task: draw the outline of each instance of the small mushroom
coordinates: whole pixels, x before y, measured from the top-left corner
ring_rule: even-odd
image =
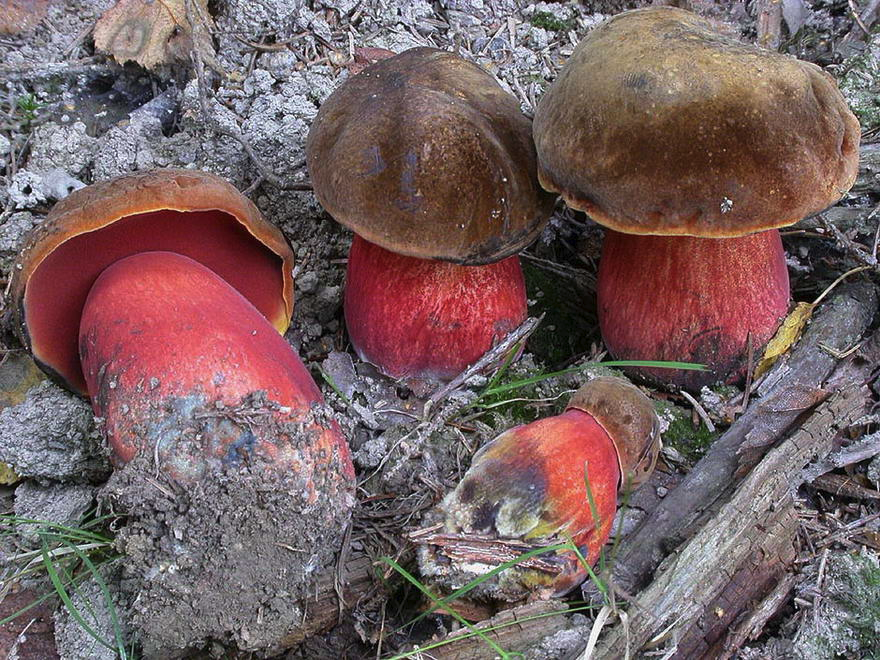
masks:
[[[315,421],[312,408],[322,402],[321,394],[299,359],[282,337],[292,310],[292,254],[283,236],[231,185],[208,173],[168,169],[123,176],[78,190],[56,205],[28,239],[12,282],[15,323],[20,339],[43,369],[64,386],[91,398],[96,415],[102,418],[116,464],[124,464],[140,453],[152,456],[171,478],[190,483],[208,470],[257,457],[277,464],[279,470],[296,469],[307,475],[331,463],[340,468],[327,479],[348,485],[354,474],[345,441],[334,423]],[[323,485],[310,482],[311,498],[317,497]],[[243,421],[244,410],[255,410],[253,423]],[[296,430],[302,437],[289,437]]]
[[[610,351],[619,358],[693,361],[708,364],[710,371],[648,371],[660,379],[693,389],[717,380],[736,380],[744,374],[749,346],[757,351],[773,334],[787,310],[790,287],[778,230],[837,201],[854,182],[857,171],[859,127],[832,78],[817,66],[745,44],[716,32],[707,20],[681,9],[661,7],[624,12],[600,24],[580,43],[540,103],[533,121],[541,184],[547,189],[561,194],[567,204],[608,227],[597,286],[601,332]]]
[[[575,393],[562,414],[512,428],[495,438],[478,452],[461,482],[442,502],[437,513],[442,523],[411,534],[419,546],[419,564],[423,575],[445,590],[453,591],[526,552],[571,540],[591,565],[596,561],[611,532],[619,490],[634,490],[651,475],[660,449],[659,422],[650,400],[635,387],[622,379],[602,377],[588,382]],[[514,601],[531,595],[560,596],[581,583],[588,573],[573,551],[563,550],[538,555],[518,563],[477,587],[467,596]]]
[[[478,66],[453,54],[430,48],[417,48],[380,61],[348,79],[323,104],[311,128],[307,143],[307,160],[316,196],[331,216],[357,233],[349,257],[344,312],[350,337],[358,354],[395,378],[449,379],[473,362],[527,316],[523,274],[515,254],[538,235],[552,210],[552,198],[539,188],[529,122],[514,99]]]

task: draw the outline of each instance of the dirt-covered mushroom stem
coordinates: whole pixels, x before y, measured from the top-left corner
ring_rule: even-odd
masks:
[[[283,337],[292,309],[292,252],[280,232],[235,188],[211,174],[186,170],[159,170],[116,178],[76,191],[56,206],[29,238],[12,285],[18,333],[40,365],[61,384],[90,398],[108,440],[116,469],[102,492],[114,509],[127,517],[118,535],[131,605],[129,622],[139,631],[147,657],[181,657],[186,650],[216,639],[249,651],[283,651],[286,638],[303,620],[297,603],[341,542],[353,506],[354,472],[347,445],[305,366]],[[269,618],[262,614],[280,591],[292,603]],[[295,559],[278,546],[304,548]]]

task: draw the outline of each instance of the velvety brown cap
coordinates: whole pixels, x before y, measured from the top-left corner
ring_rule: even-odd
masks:
[[[308,135],[306,151],[311,180],[318,200],[335,219],[373,243],[403,255],[471,264],[489,263],[516,253],[538,235],[552,211],[553,198],[542,190],[536,177],[536,159],[529,120],[521,113],[517,100],[505,91],[479,66],[451,53],[429,48],[416,48],[378,62],[344,82],[323,104]]]
[[[627,11],[600,24],[580,43],[538,107],[533,125],[542,186],[559,193],[571,207],[583,210],[600,223],[624,233],[726,237],[789,225],[836,202],[856,178],[860,128],[831,77],[813,64],[748,45],[715,32],[707,20],[681,9],[661,7]]]
[[[74,391],[84,392],[84,382],[79,364],[77,332],[81,310],[92,283],[106,266],[119,258],[141,251],[168,250],[182,253],[212,268],[250,300],[282,334],[287,329],[293,306],[292,251],[280,231],[263,217],[255,205],[225,180],[206,172],[177,169],[162,169],[131,174],[103,181],[76,191],[57,203],[30,235],[15,267],[11,287],[12,319],[16,333],[43,369]]]
[[[659,420],[651,402],[639,389],[626,380],[610,377],[598,377],[586,383],[572,396],[566,409],[576,409],[591,415],[609,435],[617,451],[621,474],[621,488],[633,490],[649,478],[655,466],[662,444],[660,439]]]

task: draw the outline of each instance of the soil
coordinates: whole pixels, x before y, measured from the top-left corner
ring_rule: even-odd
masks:
[[[68,524],[99,511],[120,516],[112,526],[118,556],[101,569],[123,621],[122,633],[145,657],[168,658],[194,653],[207,657],[383,657],[442,639],[459,624],[435,614],[404,628],[425,606],[423,599],[380,556],[416,570],[415,553],[405,534],[429,520],[429,512],[457,482],[478,448],[509,427],[561,411],[569,393],[600,370],[586,368],[521,388],[514,394],[472,405],[489,380],[477,374],[431,407],[425,404],[436,388],[395,383],[358,359],[345,337],[342,297],[351,234],[326,215],[307,186],[304,146],[309,127],[324,99],[349,76],[355,49],[431,46],[457,51],[495,75],[528,115],[579,40],[606,17],[650,1],[520,2],[513,0],[219,0],[205,3],[214,20],[211,55],[200,81],[188,51],[149,72],[132,61],[121,65],[94,47],[91,30],[114,0],[18,1],[17,6],[48,5],[46,16],[0,39],[0,285],[5,287],[27,233],[57,200],[84,185],[128,172],[156,167],[190,167],[216,172],[244,191],[283,232],[295,250],[295,310],[287,339],[309,368],[350,445],[359,482],[353,520],[330,498],[311,503],[301,500],[298,478],[252,465],[222,468],[185,490],[157,474],[151,457],[141,457],[112,472],[89,403],[40,378],[13,336],[5,335],[0,366],[0,456],[24,480],[3,511]],[[546,315],[505,383],[603,358],[595,316],[595,279],[602,229],[560,203],[543,234],[523,253],[532,316]],[[866,38],[846,1],[785,1],[780,50],[820,64],[836,77],[862,122],[864,145],[880,136],[880,46]],[[705,389],[696,402],[718,429],[709,432],[692,403],[676,393],[646,387],[659,406],[666,445],[657,474],[628,501],[617,535],[625,537],[681,479],[734,416],[742,393],[735,388]],[[874,249],[880,179],[871,172],[839,206],[850,218],[843,240],[817,224],[784,237],[795,301],[808,301]],[[805,524],[798,584],[827,586],[828,600],[815,616],[842,617],[838,586],[855,570],[873,579],[877,559],[826,561],[835,579],[826,581],[812,542],[875,512],[877,502],[802,488]],[[792,595],[743,657],[778,657],[795,645],[821,647],[822,626],[808,629],[802,595]],[[562,658],[581,651],[596,618],[570,612],[557,627],[519,642],[527,658]],[[757,3],[696,1],[683,3],[749,42],[758,39]],[[91,637],[63,604],[56,611],[57,650],[62,658],[117,657]],[[105,593],[88,580],[74,597],[101,636],[114,639]],[[35,530],[0,522],[0,560],[33,546]],[[837,541],[836,552],[879,547],[876,518],[856,540]],[[839,469],[872,487],[867,458]],[[862,0],[862,24],[877,32],[877,4]],[[850,636],[839,648],[854,657],[872,647]],[[22,580],[33,594],[52,590],[40,576]],[[0,561],[0,579],[8,586],[19,565]],[[851,433],[869,435],[880,421],[871,417]],[[323,616],[327,624],[314,631],[305,624]],[[469,657],[493,657],[485,646]]]

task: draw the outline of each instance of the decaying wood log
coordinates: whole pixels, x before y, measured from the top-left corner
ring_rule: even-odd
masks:
[[[513,653],[525,651],[542,639],[559,631],[566,627],[566,619],[562,615],[569,608],[563,601],[549,600],[530,603],[501,612],[491,618],[481,622],[473,627],[485,632],[485,636],[509,653]],[[483,639],[470,633],[466,627],[446,637],[444,644],[425,652],[425,656],[439,660],[480,660],[486,658],[492,652]]]
[[[737,472],[741,474],[757,462],[769,446],[782,437],[795,421],[829,394],[821,387],[839,360],[826,348],[847,349],[858,341],[870,323],[877,309],[877,292],[873,285],[866,281],[845,286],[817,311],[804,336],[789,355],[776,364],[758,390],[758,397],[716,442],[676,489],[670,492],[651,515],[623,542],[615,564],[614,581],[627,592],[634,593],[648,579],[662,560],[700,517],[731,491]],[[746,455],[739,451],[746,446]]]
[[[333,574],[326,574],[318,581],[315,587],[314,597],[307,600],[302,625],[291,631],[283,641],[286,646],[293,647],[312,635],[320,633],[333,627],[340,619],[343,613],[353,608],[361,600],[369,596],[378,586],[372,562],[369,558],[361,554],[355,554],[346,563],[339,580]]]
[[[834,434],[863,415],[870,396],[860,382],[834,393],[783,443],[771,451],[737,488],[733,496],[707,524],[677,552],[666,561],[654,580],[630,605],[628,626],[616,625],[604,639],[593,658],[620,658],[620,650],[627,645],[634,649],[640,648],[658,632],[667,629],[689,644],[676,657],[691,658],[702,657],[716,641],[702,637],[704,630],[711,632],[712,625],[704,620],[724,608],[720,604],[713,610],[713,601],[730,586],[750,558],[768,546],[791,544],[793,526],[789,512],[805,465],[817,456],[831,451]],[[695,640],[705,640],[706,645],[701,649]]]

